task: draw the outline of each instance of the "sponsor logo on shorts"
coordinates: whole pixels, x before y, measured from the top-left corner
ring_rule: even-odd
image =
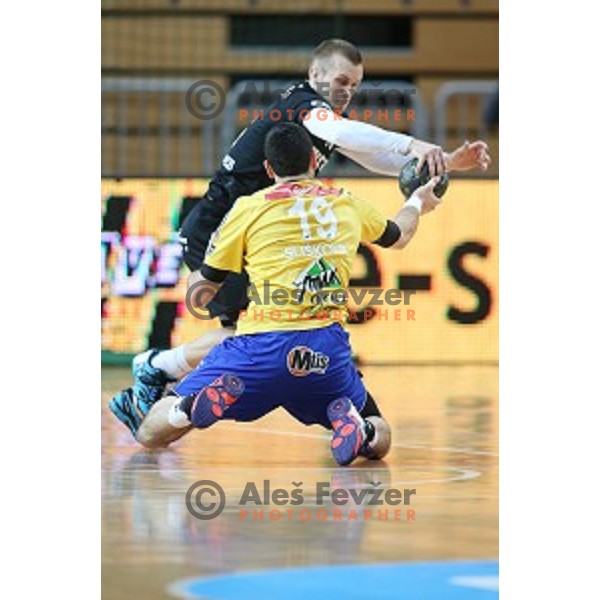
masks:
[[[287,360],[288,371],[295,377],[303,377],[312,373],[323,374],[326,372],[329,362],[329,357],[322,353],[305,346],[296,346],[288,353]]]

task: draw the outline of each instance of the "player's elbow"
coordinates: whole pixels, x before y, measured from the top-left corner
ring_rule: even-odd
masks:
[[[206,308],[208,304],[212,301],[221,284],[205,279],[195,272],[189,276],[188,281],[187,301],[192,308]]]
[[[207,282],[206,278],[205,278],[200,270],[196,270],[189,274],[187,281],[188,285],[188,288],[196,287]]]
[[[210,301],[214,297],[214,293],[210,292],[207,290],[201,288],[199,289],[197,288],[192,292],[191,297],[191,304],[193,308],[206,308]]]

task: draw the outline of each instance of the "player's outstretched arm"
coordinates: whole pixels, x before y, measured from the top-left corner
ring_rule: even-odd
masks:
[[[448,165],[450,171],[462,171],[475,169],[479,169],[482,171],[486,171],[491,162],[488,145],[483,141],[479,140],[471,143],[467,139],[464,144],[448,155]]]
[[[440,177],[433,177],[427,184],[418,188],[405,203],[393,220],[400,230],[400,237],[391,247],[397,249],[401,249],[405,248],[414,236],[417,230],[420,216],[434,210],[441,202],[441,198],[438,198],[433,192],[434,187],[439,183]]]
[[[412,157],[409,155],[403,155],[390,152],[377,152],[373,153],[359,152],[338,147],[338,151],[366,169],[371,172],[386,176],[397,177],[399,173],[406,163],[410,161]]]
[[[414,157],[410,154],[404,155],[391,152],[376,152],[372,153],[355,151],[339,147],[338,151],[371,172],[392,177],[396,177],[406,163]],[[470,142],[466,141],[461,147],[446,155],[448,168],[449,171],[463,171],[477,169],[484,171],[489,167],[491,160],[486,143],[482,141]]]
[[[386,130],[374,125],[345,118],[329,109],[321,107],[313,109],[303,121],[303,125],[314,135],[345,150],[362,153],[389,153],[419,158],[418,171],[425,162],[429,167],[430,173],[436,175],[444,173],[447,169],[447,163],[448,157],[440,146],[415,139],[407,135]]]
[[[491,161],[487,144],[480,140],[473,142],[466,141],[463,145],[448,154],[439,146],[369,124],[347,119],[330,110],[320,107],[312,110],[308,118],[303,121],[304,126],[314,135],[337,146],[339,151],[367,169],[378,174],[395,176],[410,158],[418,157],[417,173],[426,162],[430,173],[439,175],[446,171],[462,171],[476,169],[487,170]]]

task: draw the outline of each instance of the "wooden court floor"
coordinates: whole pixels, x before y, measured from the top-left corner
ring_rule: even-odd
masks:
[[[105,407],[113,392],[130,384],[129,370],[122,368],[103,368],[102,399],[102,522],[103,598],[113,600],[171,598],[174,581],[234,572],[297,567],[459,559],[495,559],[498,555],[498,368],[491,366],[398,367],[363,367],[366,383],[393,427],[393,449],[384,461],[358,461],[350,468],[336,468],[329,453],[327,432],[317,426],[303,427],[281,409],[254,424],[219,423],[209,430],[194,431],[167,450],[150,452],[141,449]],[[331,490],[373,488],[372,482],[380,482],[385,489],[416,489],[411,499],[414,520],[406,521],[406,506],[401,506],[401,521],[394,520],[389,509],[388,520],[364,517],[366,506],[349,504],[341,508],[342,520],[318,521],[314,515],[317,508],[314,491],[318,482],[328,482]],[[242,519],[238,501],[248,481],[256,482],[258,490],[264,480],[270,480],[272,488],[294,489],[291,482],[302,482],[304,507],[313,511],[311,520],[288,519],[270,520],[267,513],[275,506],[264,506],[265,521],[251,518],[256,506],[249,506],[250,517]],[[186,508],[186,491],[198,479],[218,482],[228,498],[223,513],[211,520],[196,519]],[[364,590],[356,590],[356,598],[365,598]],[[352,508],[359,517],[349,518]],[[285,593],[272,596],[285,599]],[[319,508],[333,508],[326,503]]]

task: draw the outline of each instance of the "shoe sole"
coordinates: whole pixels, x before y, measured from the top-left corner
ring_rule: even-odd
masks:
[[[225,373],[210,384],[202,389],[195,397],[191,412],[193,418],[193,422],[196,427],[205,428],[210,426],[223,417],[224,413],[234,404],[243,393],[245,388],[243,381],[237,376],[231,373]]]
[[[331,441],[331,451],[336,462],[341,466],[345,466],[351,463],[358,455],[364,443],[365,436],[359,419],[351,413],[357,412],[351,401],[347,398],[341,398],[330,403],[327,410],[327,414],[334,431],[333,437]]]

